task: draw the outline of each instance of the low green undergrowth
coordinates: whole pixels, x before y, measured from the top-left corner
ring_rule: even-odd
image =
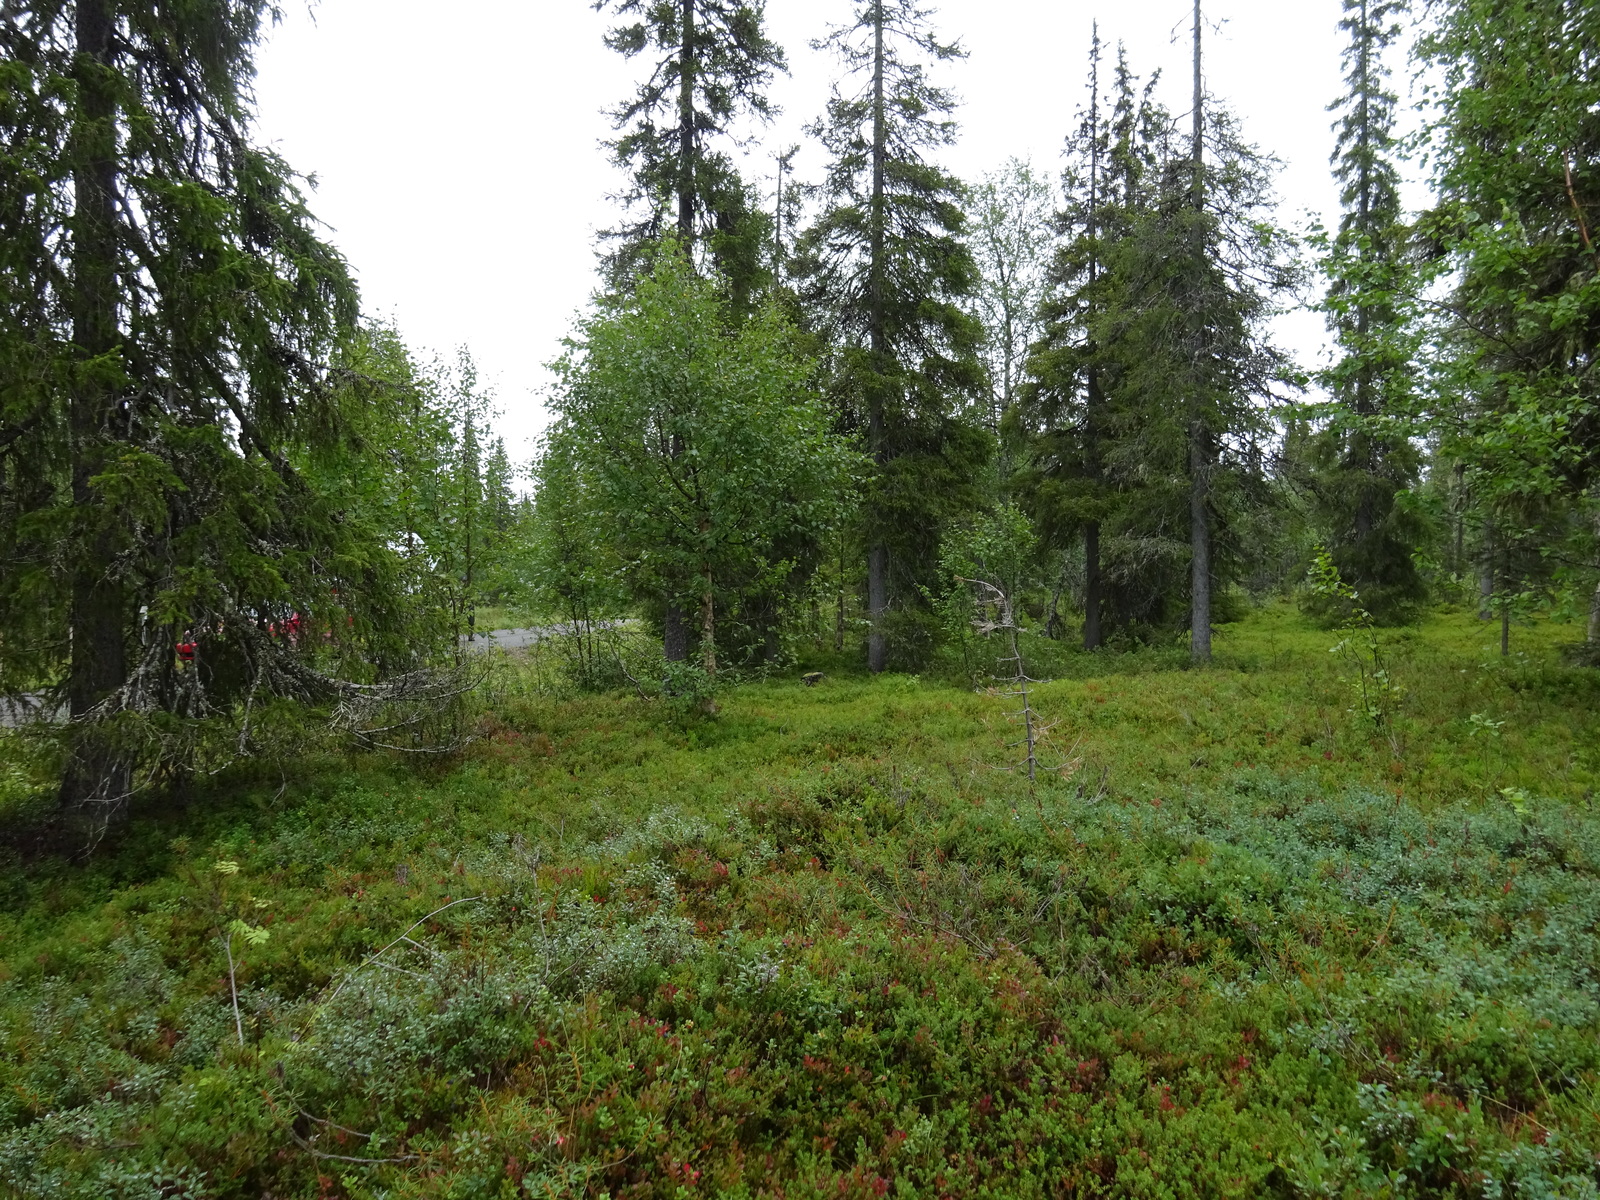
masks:
[[[533,1197],[1594,1196],[1600,1144],[1600,818],[1592,810],[1595,684],[1556,658],[1561,629],[1528,630],[1526,660],[1482,659],[1465,618],[1443,618],[1396,640],[1392,659],[1406,683],[1404,758],[1351,715],[1326,633],[1275,610],[1229,633],[1218,668],[1197,672],[1091,655],[1035,699],[1055,728],[1045,758],[1064,767],[1032,790],[1008,765],[1003,701],[926,681],[832,676],[813,690],[779,679],[726,693],[716,720],[688,724],[635,697],[566,697],[503,688],[468,761],[423,778],[374,761],[306,763],[287,778],[235,778],[181,810],[140,813],[122,843],[90,863],[18,862],[5,872],[0,935],[0,1187],[28,1197]]]

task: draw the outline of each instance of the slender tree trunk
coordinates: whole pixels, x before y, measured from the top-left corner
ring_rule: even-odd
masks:
[[[1192,570],[1191,651],[1194,662],[1209,662],[1212,652],[1211,606],[1211,542],[1209,494],[1211,448],[1209,433],[1202,415],[1203,401],[1198,394],[1191,399],[1195,411],[1189,427],[1190,506]],[[1193,91],[1192,200],[1195,212],[1195,269],[1199,268],[1204,249],[1199,221],[1204,210],[1205,196],[1203,135],[1202,21],[1201,0],[1195,0],[1193,23]],[[1205,317],[1198,315],[1197,330]]]
[[[679,126],[678,234],[685,252],[689,251],[695,235],[695,126],[694,97],[696,66],[696,0],[681,0],[680,87],[678,120]]]
[[[680,46],[679,149],[677,202],[678,206],[677,232],[684,254],[691,254],[695,237],[694,136],[695,24],[695,0],[681,0],[682,25]],[[669,599],[664,614],[663,645],[664,657],[669,662],[684,662],[688,660],[689,627],[686,614],[679,604]],[[674,459],[683,454],[682,442],[675,437],[670,452]]]
[[[1374,382],[1370,365],[1362,364],[1356,382],[1356,409],[1359,419],[1353,445],[1355,464],[1361,475],[1354,523],[1357,546],[1363,546],[1370,539],[1376,523],[1375,477],[1378,464],[1377,447],[1365,425],[1364,420],[1375,415]],[[1371,255],[1372,220],[1371,117],[1370,113],[1372,28],[1366,0],[1362,0],[1359,10],[1360,32],[1358,141],[1360,149],[1357,192],[1357,226],[1369,240],[1362,255]],[[1361,303],[1356,315],[1358,340],[1365,354],[1371,321],[1370,306]],[[1372,561],[1364,553],[1362,561]]]
[[[1088,277],[1092,296],[1098,279],[1099,155],[1098,71],[1100,46],[1096,21],[1093,27],[1094,53],[1091,72],[1090,160],[1089,200],[1087,219],[1089,250]],[[1100,522],[1092,519],[1085,527],[1085,603],[1084,648],[1092,651],[1102,646]],[[1099,439],[1099,424],[1102,400],[1098,367],[1091,362],[1087,372],[1085,424],[1086,455],[1091,476],[1097,489],[1103,484]],[[1092,343],[1089,348],[1091,359],[1097,351]]]
[[[872,376],[868,399],[869,442],[872,454],[880,469],[888,460],[885,436],[885,381],[888,353],[884,312],[885,232],[885,176],[887,125],[885,105],[884,54],[884,20],[882,0],[874,0],[874,26],[873,127],[870,274]],[[868,642],[868,667],[874,674],[884,671],[887,662],[888,550],[883,538],[881,513],[873,516],[868,555],[868,609],[871,623]]]
[[[774,230],[774,262],[773,273],[774,283],[781,286],[782,282],[783,256],[783,183],[787,159],[785,155],[778,155],[777,160],[777,183]]]
[[[76,11],[78,115],[72,138],[75,210],[72,222],[72,327],[78,358],[69,396],[73,522],[79,544],[71,589],[70,615],[71,645],[67,690],[71,716],[81,721],[128,681],[125,636],[129,603],[122,584],[110,575],[117,547],[117,524],[90,482],[112,462],[118,428],[126,421],[114,378],[118,331],[116,210],[117,170],[116,102],[112,84],[114,16],[111,0],[79,0]],[[118,816],[130,788],[131,768],[101,728],[92,722],[80,725],[58,795],[63,808],[103,803],[105,820]]]
[[[835,653],[843,652],[846,624],[846,594],[845,590],[846,570],[846,562],[844,537],[841,532],[839,543],[839,573],[837,583],[837,608],[834,643]]]
[[[1591,609],[1588,628],[1588,641],[1591,647],[1600,648],[1600,582],[1597,582],[1591,603]],[[1597,512],[1595,518],[1595,530],[1597,541],[1600,541],[1600,512]]]
[[[1479,618],[1486,621],[1492,619],[1496,580],[1495,568],[1494,532],[1492,526],[1486,526],[1484,536],[1484,544],[1480,566],[1479,581]]]
[[[1511,578],[1510,545],[1509,541],[1502,546],[1495,587],[1500,603],[1501,645],[1501,657],[1509,657],[1512,594],[1510,590]]]
[[[1090,520],[1085,529],[1086,568],[1084,646],[1087,651],[1100,648],[1103,642],[1101,626],[1101,595],[1102,585],[1100,565],[1100,522]]]
[[[1453,502],[1455,510],[1454,542],[1452,573],[1459,578],[1464,568],[1464,532],[1466,503],[1464,477],[1465,473],[1465,463],[1457,463],[1454,470],[1454,493]]]
[[[703,585],[700,618],[702,643],[701,648],[702,665],[707,674],[712,676],[716,675],[717,665],[715,638],[715,611],[713,581],[711,569],[707,566],[703,571]]]
[[[1212,652],[1212,608],[1211,535],[1209,516],[1209,442],[1202,424],[1197,421],[1191,429],[1191,477],[1190,500],[1192,568],[1191,572],[1192,604],[1191,644],[1193,661],[1209,662]]]

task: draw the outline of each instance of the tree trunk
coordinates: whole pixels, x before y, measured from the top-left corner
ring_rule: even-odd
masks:
[[[1086,527],[1085,534],[1086,567],[1084,643],[1085,650],[1095,650],[1102,646],[1101,610],[1100,525],[1098,521],[1090,521]]]
[[[111,0],[79,0],[76,13],[78,116],[72,137],[75,208],[72,225],[73,340],[79,354],[69,396],[73,528],[79,541],[71,590],[70,618],[71,644],[67,691],[71,716],[80,722],[58,796],[63,808],[103,805],[100,820],[118,816],[130,790],[131,767],[99,724],[84,719],[128,682],[126,635],[128,600],[121,582],[110,576],[117,548],[117,520],[97,495],[90,481],[109,466],[116,453],[116,431],[125,420],[115,379],[118,330],[116,209],[117,169],[116,104],[112,78],[114,18]]]
[[[1493,617],[1493,601],[1495,593],[1495,572],[1493,534],[1492,528],[1486,528],[1484,547],[1480,564],[1479,583],[1479,619],[1486,621]]]
[[[701,651],[702,665],[708,676],[715,676],[717,669],[717,664],[715,640],[715,616],[714,593],[711,570],[707,567],[703,573],[703,589],[701,599]]]
[[[1201,398],[1197,395],[1191,400],[1196,409],[1189,428],[1191,543],[1192,564],[1191,575],[1191,656],[1195,662],[1209,662],[1212,654],[1211,606],[1211,534],[1209,522],[1210,441],[1201,410]],[[1193,64],[1192,199],[1197,219],[1195,230],[1196,267],[1204,250],[1198,218],[1204,208],[1205,196],[1203,136],[1204,130],[1202,55],[1202,17],[1201,0],[1195,0],[1193,16]]]
[[[887,128],[884,73],[884,18],[882,0],[876,0],[874,7],[873,121],[870,274],[872,377],[868,398],[870,447],[875,461],[881,468],[887,460],[885,437],[885,378],[888,352],[884,305],[885,237],[885,175]],[[885,621],[888,605],[888,549],[882,540],[881,515],[875,519],[868,555],[868,609],[871,624],[868,641],[868,667],[874,674],[884,671],[887,660],[887,635]]]
[[[1588,638],[1591,648],[1600,648],[1600,582],[1597,582],[1591,603],[1591,609],[1588,630]],[[1600,541],[1600,512],[1597,512],[1595,518],[1595,530],[1597,541]]]
[[[887,660],[887,639],[884,620],[887,610],[887,548],[880,543],[869,548],[868,569],[868,605],[871,622],[868,644],[868,666],[873,673],[880,673],[885,669]]]
[[[680,44],[679,147],[677,202],[678,206],[677,231],[684,254],[692,254],[695,231],[694,174],[694,132],[695,0],[682,0],[682,27]],[[664,657],[669,662],[686,662],[688,658],[688,620],[683,608],[674,602],[668,602],[664,618],[663,645]],[[681,457],[683,449],[680,439],[675,436],[669,451],[674,459]]]
[[[688,657],[688,628],[685,614],[682,608],[675,604],[670,604],[666,610],[664,621],[663,647],[665,659],[669,662],[685,662]]]
[[[1454,493],[1452,502],[1455,510],[1452,574],[1459,579],[1465,566],[1464,556],[1465,496],[1464,484],[1465,464],[1459,462],[1454,469]]]
[[[1202,425],[1198,420],[1190,430],[1190,498],[1192,570],[1191,649],[1192,659],[1197,662],[1209,662],[1212,654],[1211,533],[1209,525],[1209,443]]]
[[[679,66],[680,74],[679,129],[678,231],[685,253],[690,252],[695,233],[694,217],[695,213],[694,162],[695,138],[694,118],[695,40],[695,0],[682,0],[682,25]]]
[[[1089,200],[1087,218],[1089,251],[1088,274],[1091,290],[1098,281],[1099,177],[1099,132],[1098,77],[1100,46],[1097,21],[1093,27],[1094,51],[1091,76],[1090,150]],[[1084,649],[1092,651],[1102,646],[1101,608],[1100,522],[1092,519],[1085,528],[1085,598]],[[1098,486],[1102,480],[1102,466],[1098,439],[1101,399],[1099,369],[1091,362],[1087,374],[1085,428],[1086,456],[1091,477]],[[1092,356],[1096,348],[1090,345],[1089,351]]]

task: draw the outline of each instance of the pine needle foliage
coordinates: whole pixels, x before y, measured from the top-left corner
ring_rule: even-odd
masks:
[[[787,69],[783,49],[766,36],[764,0],[597,0],[594,9],[613,11],[622,21],[606,35],[606,46],[630,59],[643,57],[650,71],[633,96],[609,113],[619,136],[610,144],[615,164],[630,174],[630,185],[621,198],[635,219],[601,236],[612,245],[605,261],[614,286],[621,286],[647,266],[665,236],[673,233],[680,248],[704,248],[745,304],[771,268],[767,249],[772,225],[743,181],[728,151],[745,145],[744,121],[764,126],[776,113],[765,92],[775,75]]]
[[[875,671],[889,664],[889,607],[913,602],[936,572],[938,531],[950,515],[978,507],[970,486],[988,455],[986,441],[955,416],[980,395],[984,374],[977,356],[983,331],[965,307],[979,280],[965,237],[964,191],[957,180],[932,161],[932,152],[953,142],[955,96],[929,79],[929,67],[963,56],[957,44],[941,42],[929,26],[929,13],[911,0],[861,0],[849,21],[815,44],[836,54],[845,74],[812,132],[831,156],[822,190],[824,209],[798,247],[799,294],[813,309],[834,350],[831,385],[843,428],[863,432],[877,468],[863,519],[868,556],[869,661]]]
[[[1265,503],[1265,466],[1272,430],[1266,408],[1288,394],[1297,376],[1267,335],[1266,322],[1299,280],[1291,240],[1271,222],[1273,160],[1244,142],[1230,113],[1207,109],[1202,203],[1196,204],[1196,150],[1171,115],[1148,97],[1120,54],[1110,105],[1102,108],[1097,87],[1074,142],[1058,251],[1043,332],[1030,359],[1031,380],[1019,418],[1033,438],[1022,491],[1047,540],[1063,552],[1080,537],[1092,542],[1103,588],[1096,607],[1105,633],[1143,635],[1174,623],[1192,602],[1193,508],[1199,478],[1211,555],[1209,577],[1219,592],[1242,576],[1249,553],[1239,533],[1245,514]]]
[[[1415,506],[1404,494],[1420,480],[1422,459],[1411,439],[1416,402],[1419,331],[1416,310],[1417,273],[1407,254],[1409,234],[1403,219],[1395,159],[1398,149],[1394,128],[1397,98],[1390,89],[1384,54],[1401,35],[1407,0],[1345,0],[1341,29],[1349,39],[1343,56],[1348,91],[1330,107],[1339,114],[1334,169],[1345,211],[1336,234],[1325,241],[1322,268],[1330,283],[1323,306],[1342,355],[1321,379],[1333,402],[1314,410],[1322,425],[1308,446],[1310,470],[1304,478],[1316,522],[1329,540],[1329,552],[1343,577],[1359,591],[1376,620],[1391,622],[1407,619],[1428,592],[1414,558],[1427,532]],[[1312,593],[1313,608],[1324,609],[1325,595]]]
[[[176,743],[147,726],[152,713],[192,720],[222,718],[256,695],[312,696],[324,688],[304,657],[267,632],[296,614],[341,646],[372,636],[394,581],[388,549],[342,518],[339,502],[311,486],[300,466],[308,455],[341,452],[343,417],[326,383],[325,364],[356,318],[356,291],[342,257],[319,237],[300,181],[280,157],[251,143],[252,58],[274,9],[262,0],[205,0],[179,5],[50,0],[0,10],[0,377],[0,689],[61,685],[75,728],[60,797],[64,805],[118,810],[156,746]],[[186,673],[172,650],[187,632],[202,644],[202,667]]]

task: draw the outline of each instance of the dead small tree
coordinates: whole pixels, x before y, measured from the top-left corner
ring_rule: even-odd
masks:
[[[1020,628],[1016,620],[1014,603],[1003,589],[984,580],[961,578],[960,582],[971,585],[977,592],[978,613],[971,623],[981,636],[1003,635],[1007,653],[999,657],[996,678],[1000,686],[989,689],[991,694],[1017,702],[1019,707],[1006,715],[1021,724],[1024,737],[1007,745],[1007,749],[1025,748],[1025,759],[1015,767],[1000,768],[1004,770],[1025,769],[1031,786],[1040,771],[1059,773],[1073,764],[1046,766],[1039,761],[1039,746],[1057,723],[1044,723],[1032,705],[1030,685],[1042,682],[1028,677],[1018,638]]]

